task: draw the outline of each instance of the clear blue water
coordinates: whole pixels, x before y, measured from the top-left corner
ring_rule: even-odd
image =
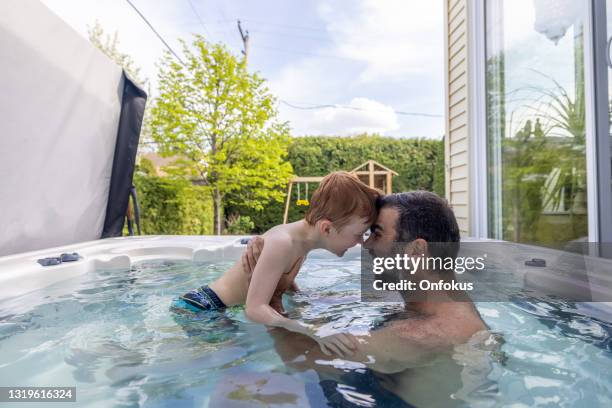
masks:
[[[96,271],[65,283],[0,302],[0,377],[2,386],[77,386],[77,402],[65,406],[179,407],[184,406],[240,407],[323,406],[555,406],[579,407],[612,406],[612,325],[580,315],[572,304],[538,302],[528,299],[518,299],[512,303],[484,303],[476,305],[488,325],[505,340],[500,353],[486,352],[475,343],[458,348],[452,355],[391,375],[375,373],[358,365],[336,361],[337,369],[328,365],[303,371],[282,349],[283,345],[265,327],[247,322],[241,307],[232,308],[223,314],[208,314],[199,319],[170,313],[169,306],[174,297],[213,279],[229,267],[229,263],[207,264],[159,260],[137,264],[129,271]],[[358,259],[337,259],[314,257],[306,262],[297,279],[301,292],[285,300],[291,316],[319,326],[322,333],[331,333],[349,328],[354,332],[363,332],[375,326],[382,318],[400,311],[400,305],[361,304],[359,294],[360,272]]]

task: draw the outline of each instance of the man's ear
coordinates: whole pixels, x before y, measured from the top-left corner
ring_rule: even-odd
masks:
[[[428,245],[426,240],[418,238],[408,244],[405,251],[408,255],[415,256],[419,256],[428,255]]]

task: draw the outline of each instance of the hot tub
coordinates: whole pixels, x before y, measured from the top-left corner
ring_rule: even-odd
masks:
[[[99,240],[13,255],[0,258],[0,299],[19,295],[96,270],[129,270],[132,264],[151,259],[178,259],[196,262],[236,259],[245,247],[240,243],[241,237],[219,236],[141,236],[137,237],[124,237]],[[53,266],[42,266],[36,261],[49,257],[56,257],[64,253],[75,253],[79,253],[81,260],[74,262],[69,262]]]
[[[347,406],[488,406],[521,405],[610,406],[612,402],[612,329],[608,304],[543,301],[526,296],[509,302],[476,302],[476,306],[491,330],[504,339],[500,357],[470,342],[436,361],[391,374],[375,373],[362,364],[339,359],[323,362],[315,369],[301,369],[302,356],[287,352],[292,339],[246,320],[242,307],[233,307],[224,312],[181,317],[168,308],[176,296],[212,280],[238,259],[244,247],[239,237],[148,236],[101,240],[0,258],[0,376],[3,386],[57,386],[76,387],[77,402],[53,406],[325,406],[332,404]],[[349,330],[357,335],[367,333],[384,318],[402,311],[399,303],[363,303],[360,296],[360,248],[352,248],[342,259],[318,250],[310,254],[297,280],[301,291],[284,299],[290,316],[318,326],[320,334]],[[82,257],[77,261],[43,268],[36,260],[74,252]],[[528,283],[529,270],[518,271]]]

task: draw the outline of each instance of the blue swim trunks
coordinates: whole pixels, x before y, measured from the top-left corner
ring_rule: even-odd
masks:
[[[227,307],[214,291],[206,285],[194,290],[193,290],[181,296],[177,299],[173,301],[173,306],[177,308],[187,309],[193,312],[220,310]]]

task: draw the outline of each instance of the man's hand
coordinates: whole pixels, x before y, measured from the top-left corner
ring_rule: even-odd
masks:
[[[264,239],[260,236],[255,236],[248,242],[246,250],[243,253],[241,259],[243,270],[248,275],[250,280],[252,274],[255,268],[255,266],[263,249],[264,243]]]
[[[244,273],[247,273],[249,282],[250,282],[251,277],[264,246],[264,239],[260,236],[254,236],[248,243],[246,248],[241,257],[241,261]],[[294,278],[302,265],[302,261],[298,261],[286,275],[290,276]],[[286,290],[293,292],[299,291],[299,289],[293,278],[291,282],[288,286],[284,287],[280,295]],[[281,283],[279,286],[283,286]],[[277,309],[277,311],[281,311]]]
[[[328,356],[336,355],[340,357],[350,357],[354,355],[358,347],[358,342],[356,337],[349,333],[340,333],[322,337],[315,336],[315,339],[319,345],[322,352]]]
[[[287,315],[282,303],[282,296],[285,291],[297,292],[299,290],[294,279],[303,261],[300,260],[294,264],[290,272],[282,276],[270,301],[270,306],[280,314],[286,317]],[[255,236],[248,242],[247,247],[243,253],[241,259],[243,270],[248,276],[249,283],[260,255],[263,250],[264,240],[261,236]]]

